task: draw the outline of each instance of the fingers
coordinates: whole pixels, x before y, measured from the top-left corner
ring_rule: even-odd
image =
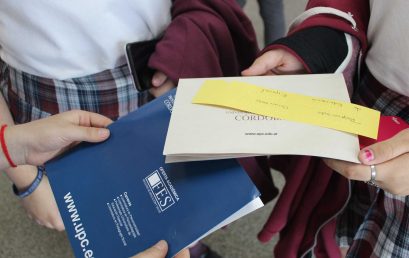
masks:
[[[100,142],[105,140],[109,137],[110,133],[109,129],[103,128],[86,127],[78,126],[70,126],[65,129],[65,138],[70,142],[84,141],[89,142]]]
[[[167,241],[162,240],[160,241],[150,248],[132,257],[133,258],[164,258],[166,255],[168,250],[168,246],[166,242]]]
[[[67,116],[73,125],[64,128],[64,133],[60,135],[62,135],[70,142],[77,142],[81,141],[94,142],[100,142],[105,140],[109,137],[110,133],[105,127],[112,123],[112,120],[102,115],[90,112],[78,110],[72,110],[55,116],[57,119],[59,115]]]
[[[409,152],[394,159],[375,166],[377,172],[376,181],[380,183],[378,185],[386,191],[395,195],[405,196],[409,195],[409,169],[408,171],[409,163]]]
[[[160,71],[156,71],[153,76],[152,79],[152,85],[155,87],[160,87],[161,85],[165,83],[165,82],[168,78],[164,73]]]
[[[113,122],[112,120],[102,115],[94,113],[87,112],[88,118],[90,122],[90,125],[94,127],[106,128],[108,126]]]
[[[50,119],[58,121],[68,121],[74,125],[83,126],[89,127],[90,126],[103,128],[108,126],[109,125],[113,122],[112,120],[102,115],[96,113],[80,110],[70,110],[72,111],[67,111],[50,117],[45,119],[44,120]],[[41,122],[43,120],[38,120]]]
[[[167,75],[160,71],[156,71],[152,78],[152,84],[154,87],[149,90],[151,94],[155,97],[158,97],[164,94],[169,91],[175,87],[175,85],[167,76]]]
[[[363,181],[366,182],[371,179],[371,170],[370,166],[366,165],[357,164],[343,161],[332,159],[323,159],[324,162],[331,168],[343,176],[351,180]],[[377,165],[375,169],[377,171],[375,180],[380,187],[386,190],[390,189],[389,184],[388,186],[383,183],[387,180],[388,174],[384,171],[389,171],[386,165],[382,164],[383,165]]]
[[[243,77],[244,76],[269,75],[270,74],[282,75],[287,74],[299,74],[306,73],[307,71],[302,62],[293,54],[283,49],[275,49],[267,52],[255,60],[255,62],[247,69],[242,72]]]
[[[281,65],[282,55],[282,54],[281,50],[272,50],[265,53],[254,61],[252,65],[248,68],[246,70],[242,71],[242,75],[245,76],[253,76],[271,74],[271,70],[276,68]]]
[[[370,167],[366,165],[362,165],[333,159],[323,159],[323,160],[326,164],[328,166],[345,177],[352,180],[365,181],[369,181],[371,177]]]
[[[370,165],[375,164],[379,164],[384,162],[395,158],[405,153],[409,152],[409,129],[405,129],[393,137],[387,140],[382,142],[376,143],[361,150],[359,154],[359,159],[363,164]]]
[[[189,250],[188,249],[184,249],[178,253],[174,258],[189,258],[190,256]]]
[[[392,194],[402,196],[409,196],[409,173],[408,169],[409,165],[409,152],[380,164],[375,165],[375,181],[378,186],[384,190]],[[370,166],[351,163],[332,159],[324,159],[324,161],[327,165],[347,178],[352,180],[369,181],[371,177],[371,170]]]
[[[77,122],[77,125],[82,126],[88,126],[104,128],[106,127],[113,122],[112,120],[102,115],[95,113],[86,111],[78,110],[68,111],[67,113],[71,112],[72,114],[70,115],[74,116],[75,122]]]
[[[150,91],[150,92],[153,96],[158,97],[164,94],[169,91],[175,87],[174,83],[170,80],[168,79],[166,82],[159,87],[155,88],[151,88]]]

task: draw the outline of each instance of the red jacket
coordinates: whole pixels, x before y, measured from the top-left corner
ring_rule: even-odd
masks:
[[[255,33],[250,20],[245,15],[237,3],[233,0],[220,0],[216,1],[200,0],[175,0],[171,9],[172,20],[164,35],[163,39],[157,44],[156,49],[151,57],[148,65],[152,68],[162,71],[167,75],[176,83],[179,78],[200,77],[239,76],[241,71],[250,66],[254,60],[258,51],[257,43]]]

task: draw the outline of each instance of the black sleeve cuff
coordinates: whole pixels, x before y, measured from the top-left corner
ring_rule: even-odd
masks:
[[[344,33],[337,30],[326,27],[313,27],[295,33],[289,36],[274,41],[271,45],[283,45],[291,49],[298,54],[308,67],[312,73],[333,73],[341,64],[348,54],[348,47]]]

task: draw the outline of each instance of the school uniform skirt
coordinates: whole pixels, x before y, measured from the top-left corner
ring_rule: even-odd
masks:
[[[115,120],[135,109],[154,98],[147,92],[138,92],[134,86],[132,80],[128,67],[125,65],[110,70],[106,70],[96,74],[82,77],[64,80],[55,80],[31,75],[13,68],[3,62],[0,62],[0,88],[13,116],[15,123],[24,123],[66,111],[76,109],[89,111],[101,114]]]
[[[337,236],[340,246],[351,246],[347,256],[348,257],[409,257],[409,197],[396,196],[383,190],[366,184],[362,182],[353,182],[351,198],[346,208],[338,220]],[[354,91],[353,102],[365,106],[381,111],[382,115],[398,116],[409,123],[409,97],[403,96],[387,88],[380,83],[367,70],[364,71],[358,88]]]

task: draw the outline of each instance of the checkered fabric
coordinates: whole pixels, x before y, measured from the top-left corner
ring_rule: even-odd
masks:
[[[352,186],[352,194],[347,207],[338,220],[337,236],[340,246],[351,246],[347,257],[357,257],[361,258],[372,257],[409,257],[409,197],[403,197],[394,195],[361,182],[354,182]],[[371,107],[380,111],[385,115],[390,115],[399,116],[409,123],[409,97],[403,96],[386,88],[382,85],[366,70],[363,74],[360,85],[356,90],[353,97],[355,103]]]
[[[83,77],[64,80],[55,80],[36,76],[19,71],[1,61],[0,66],[1,78],[0,87],[12,113],[15,123],[24,123],[68,110],[77,109],[90,111],[102,114],[114,120],[137,108],[153,98],[148,92],[139,93],[134,87],[128,67],[124,65],[111,70],[103,71],[99,73]]]

